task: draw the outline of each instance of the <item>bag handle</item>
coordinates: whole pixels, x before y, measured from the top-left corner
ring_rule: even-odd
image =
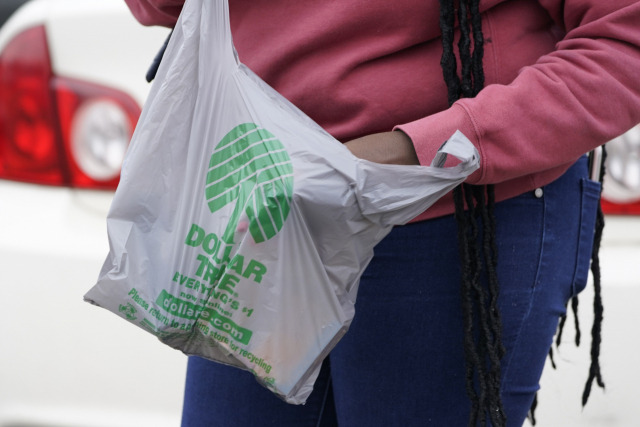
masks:
[[[172,65],[187,68],[191,64],[196,65],[211,62],[203,67],[209,70],[220,69],[225,66],[239,66],[239,60],[232,41],[229,13],[228,0],[186,0],[177,22],[161,49],[156,56],[147,74],[147,82],[156,79],[164,81],[165,77],[181,70],[171,70]],[[164,56],[172,57],[171,63],[162,60]]]

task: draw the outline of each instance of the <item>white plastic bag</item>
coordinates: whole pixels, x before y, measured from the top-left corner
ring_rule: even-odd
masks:
[[[323,359],[346,332],[352,319],[360,276],[373,255],[373,248],[394,226],[414,218],[479,167],[479,155],[473,146],[459,131],[441,148],[438,163],[449,153],[462,160],[455,168],[379,165],[355,158],[346,148],[237,61],[230,36],[227,0],[187,0],[133,137],[107,221],[110,251],[95,286],[84,296],[87,301],[106,308],[158,337],[161,341],[184,352],[253,371],[259,381],[289,403],[303,404],[311,391]]]

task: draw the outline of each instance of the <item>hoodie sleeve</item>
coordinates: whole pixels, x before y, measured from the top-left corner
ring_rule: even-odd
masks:
[[[150,26],[155,25],[169,27],[173,27],[176,23],[185,0],[124,0],[137,20],[144,25]]]
[[[461,99],[445,111],[398,127],[411,137],[421,163],[427,164],[442,141],[459,129],[477,146],[482,159],[481,168],[466,181],[473,184],[498,183],[550,170],[571,163],[583,154],[619,135],[640,122],[640,77],[640,2],[633,0],[538,0],[558,25],[564,29],[564,36],[553,51],[540,57],[535,63],[521,69],[516,78],[509,85],[489,84],[474,99]],[[492,25],[507,25],[497,22]]]

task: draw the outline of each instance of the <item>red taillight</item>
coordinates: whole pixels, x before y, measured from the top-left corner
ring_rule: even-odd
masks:
[[[602,209],[605,214],[614,215],[640,215],[640,202],[625,204],[620,204],[611,202],[604,199],[602,201]]]
[[[10,42],[0,56],[0,155],[0,177],[24,181],[59,185],[67,182],[61,162],[55,122],[54,105],[49,85],[52,75],[44,28],[36,27],[24,31]]]
[[[115,188],[118,183],[121,164],[130,139],[140,113],[140,109],[135,101],[122,92],[81,81],[63,78],[54,78],[52,85],[56,95],[61,135],[64,142],[65,159],[70,172],[71,186],[86,188]]]
[[[45,28],[39,25],[22,32],[7,45],[0,56],[0,178],[43,184],[90,188],[114,189],[117,185],[121,161],[140,113],[140,108],[130,96],[114,89],[78,80],[53,76]]]

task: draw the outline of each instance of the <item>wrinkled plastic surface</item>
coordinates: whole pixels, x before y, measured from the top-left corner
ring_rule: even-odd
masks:
[[[359,278],[373,255],[373,247],[397,224],[407,223],[479,167],[479,155],[473,146],[459,131],[450,138],[430,167],[380,165],[355,158],[347,149],[238,61],[230,37],[227,1],[187,0],[133,137],[107,221],[110,251],[95,286],[84,296],[87,301],[103,307],[157,336],[162,342],[181,351],[252,371],[260,382],[289,403],[304,403],[312,389],[323,359],[347,331],[353,317]],[[454,167],[440,167],[447,152],[461,161]]]

